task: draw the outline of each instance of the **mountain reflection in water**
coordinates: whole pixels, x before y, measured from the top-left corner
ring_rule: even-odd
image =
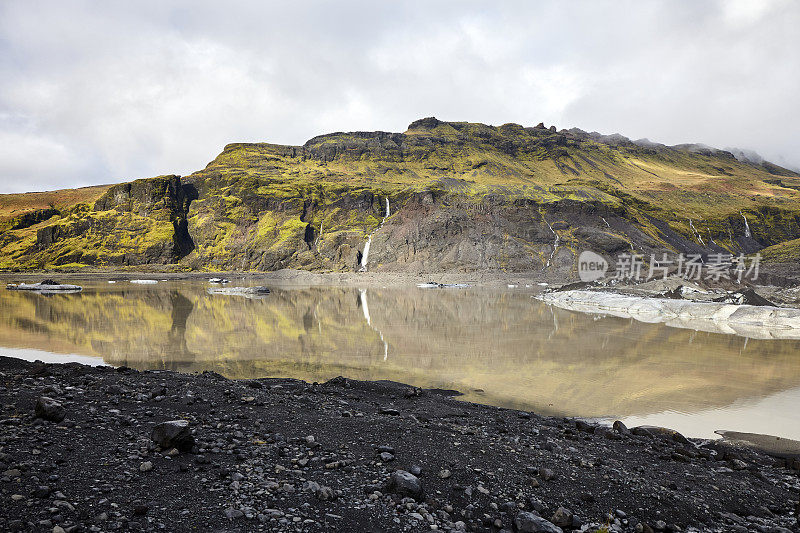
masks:
[[[86,283],[81,294],[47,295],[0,291],[0,349],[34,349],[56,354],[101,357],[107,364],[187,372],[212,370],[233,378],[281,376],[320,381],[341,375],[359,379],[388,379],[420,386],[461,390],[467,400],[552,414],[588,417],[628,417],[653,423],[662,419],[680,427],[682,418],[694,421],[688,434],[697,435],[698,416],[712,424],[717,416],[727,427],[711,427],[701,433],[711,435],[714,429],[748,430],[747,417],[764,416],[759,409],[742,409],[749,404],[770,406],[776,434],[796,438],[786,417],[799,417],[782,402],[763,401],[767,398],[800,387],[800,341],[759,340],[673,328],[612,317],[599,317],[558,309],[534,300],[528,291],[476,289],[452,290],[335,287],[291,288],[272,287],[272,294],[260,299],[206,293],[208,284],[194,280],[146,285]],[[741,413],[738,422],[726,414]]]

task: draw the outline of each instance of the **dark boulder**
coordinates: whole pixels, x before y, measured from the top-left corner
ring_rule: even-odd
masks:
[[[690,441],[680,433],[672,429],[656,426],[644,425],[635,427],[630,430],[634,435],[654,438],[658,438],[664,440],[677,442],[683,444],[690,444]]]
[[[424,494],[424,490],[420,481],[417,477],[409,472],[402,470],[397,470],[391,474],[386,487],[386,491],[403,496],[408,496],[418,500],[422,498]]]
[[[174,420],[161,423],[154,427],[151,436],[152,440],[163,449],[176,448],[181,451],[190,451],[194,445],[195,441],[187,420]]]
[[[573,514],[568,510],[563,507],[559,507],[550,519],[551,522],[555,525],[562,528],[571,528],[573,520]]]
[[[35,407],[35,416],[42,419],[58,423],[64,420],[66,413],[66,409],[54,399],[44,396],[38,398]]]
[[[515,529],[520,533],[563,533],[562,529],[551,522],[541,517],[529,512],[521,512],[517,514],[514,523]]]

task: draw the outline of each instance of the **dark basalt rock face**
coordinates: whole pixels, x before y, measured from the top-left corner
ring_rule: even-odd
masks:
[[[113,233],[126,233],[135,238],[161,226],[157,234],[164,237],[142,244],[136,251],[105,260],[112,264],[155,264],[174,263],[191,252],[195,246],[188,230],[187,212],[192,201],[197,198],[196,190],[190,185],[182,184],[180,176],[173,175],[139,180],[112,186],[95,202],[93,207],[76,210],[71,215],[55,224],[39,228],[33,252],[45,252],[52,247],[69,239],[83,238],[88,235],[97,235],[98,239]],[[67,252],[57,254],[50,260],[56,264],[75,262],[91,262],[92,250],[77,251],[71,249]]]
[[[337,133],[315,137],[306,142],[303,148],[303,154],[308,157],[324,161],[333,161],[338,159],[347,160],[357,160],[365,156],[376,157],[389,161],[402,161],[405,138],[403,134],[383,132],[354,132],[345,134]]]
[[[176,261],[190,253],[195,246],[188,230],[187,215],[192,201],[199,197],[196,188],[190,184],[182,184],[180,176],[170,175],[117,185],[108,190],[105,195],[94,204],[95,211],[106,211],[113,209],[124,212],[133,212],[145,217],[159,211],[168,216],[173,226],[172,250],[165,250],[171,262]]]
[[[47,209],[40,209],[26,213],[14,219],[10,229],[15,230],[20,229],[24,229],[49,219],[52,217],[61,214],[56,208],[49,208]]]
[[[134,212],[145,217],[154,211],[166,209],[173,213],[181,212],[184,207],[184,193],[179,175],[170,175],[153,178],[138,180],[113,186],[99,199],[94,204],[94,211],[104,211],[115,209],[126,212]]]

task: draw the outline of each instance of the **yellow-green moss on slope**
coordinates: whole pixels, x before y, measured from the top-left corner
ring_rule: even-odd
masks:
[[[207,167],[187,177],[163,176],[82,192],[67,192],[46,197],[57,208],[58,216],[32,215],[20,225],[1,215],[28,203],[31,211],[35,202],[23,195],[0,198],[0,268],[38,268],[61,265],[104,265],[179,264],[178,268],[266,270],[287,267],[342,270],[356,268],[366,240],[380,226],[388,198],[393,216],[375,237],[376,262],[385,263],[431,261],[446,255],[465,268],[470,261],[498,254],[491,264],[511,268],[531,267],[548,254],[553,236],[544,225],[541,212],[563,222],[562,246],[575,250],[599,240],[610,253],[622,244],[635,249],[752,251],[761,247],[800,237],[800,191],[791,172],[772,165],[740,162],[729,153],[692,145],[674,147],[634,142],[618,136],[508,124],[496,126],[426,119],[413,122],[405,133],[369,132],[336,133],[315,137],[300,147],[251,142],[229,144]]]

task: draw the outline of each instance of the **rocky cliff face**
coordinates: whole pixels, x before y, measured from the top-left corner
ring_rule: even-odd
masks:
[[[167,265],[183,269],[271,270],[288,267],[321,270],[357,270],[368,238],[371,244],[366,269],[418,272],[491,270],[542,271],[563,277],[574,271],[576,254],[588,248],[612,258],[622,252],[746,253],[800,238],[800,196],[797,175],[768,163],[740,161],[729,152],[696,145],[669,146],[612,135],[507,124],[499,127],[426,118],[412,123],[405,133],[367,132],[337,133],[315,137],[302,146],[231,144],[204,169],[186,177],[164,176],[112,186],[94,201],[63,207],[48,216],[31,215],[19,228],[7,223],[0,242],[7,255],[3,268],[37,268],[64,265]]]
[[[10,232],[11,242],[21,252],[5,260],[6,265],[23,268],[40,268],[87,265],[102,266],[119,266],[175,263],[192,250],[194,245],[189,234],[186,214],[193,197],[193,190],[183,185],[179,176],[172,175],[134,181],[109,187],[93,204],[81,203],[60,211],[53,210],[44,221],[25,226],[24,231]]]
[[[160,256],[168,262],[178,261],[194,249],[194,243],[188,231],[187,215],[191,202],[197,198],[197,191],[193,186],[181,183],[180,176],[171,175],[112,186],[94,205],[94,211],[107,211],[114,210],[120,213],[127,213],[149,219],[155,218],[163,223],[163,219],[168,218],[173,227],[172,246],[162,244]]]

